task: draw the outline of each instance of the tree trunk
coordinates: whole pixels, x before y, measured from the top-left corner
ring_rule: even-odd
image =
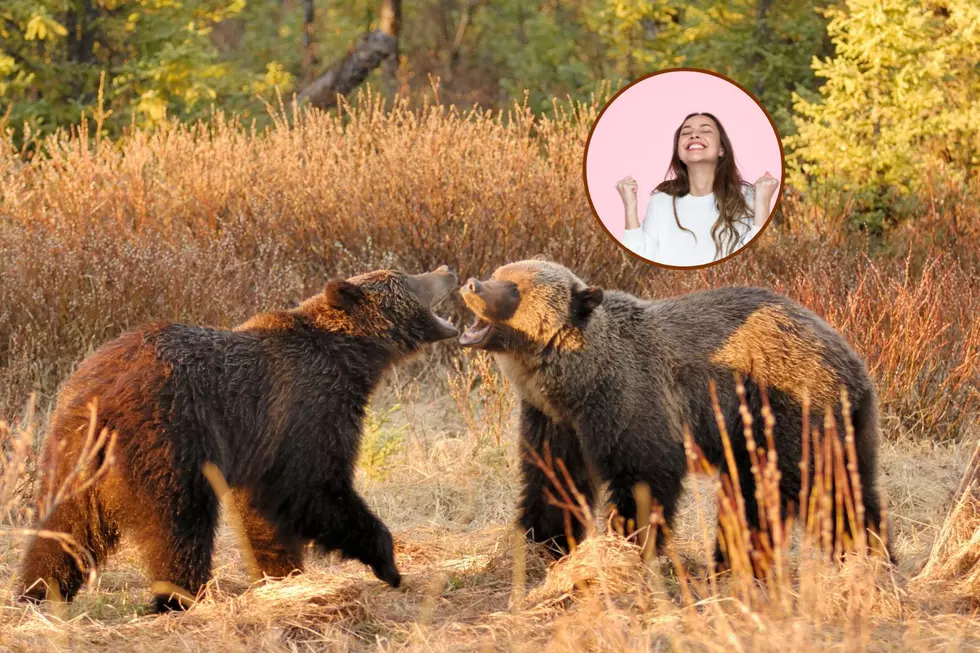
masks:
[[[298,95],[300,102],[306,101],[323,110],[337,105],[337,95],[346,95],[363,82],[374,69],[383,64],[383,75],[386,94],[391,96],[397,89],[398,49],[398,37],[401,19],[401,0],[382,0],[379,29],[367,33],[360,40],[343,58],[331,65],[327,72],[305,86]],[[312,25],[312,0],[305,0],[307,11],[308,25]],[[308,47],[312,48],[312,32],[308,32]]]
[[[95,62],[95,46],[98,35],[98,25],[101,11],[92,0],[78,0],[71,5],[65,20],[65,25],[68,32],[66,39],[66,47],[69,61],[78,65],[77,71],[73,76],[71,83],[73,96],[83,102],[94,96],[90,93],[85,93],[86,83],[86,76],[83,71],[91,64]]]
[[[771,35],[768,23],[768,15],[772,5],[772,0],[759,0],[758,5],[757,27],[758,35],[757,48],[758,48],[755,59],[757,69],[754,90],[755,97],[760,98],[765,88],[765,83],[764,76],[762,72],[762,64],[764,60],[763,50],[771,45]]]
[[[382,0],[381,6],[379,31],[393,39],[393,49],[391,54],[382,61],[382,74],[386,93],[390,98],[398,89],[398,80],[397,76],[399,63],[399,52],[398,41],[401,23],[401,0]]]
[[[376,29],[365,35],[355,47],[342,59],[334,63],[328,71],[303,89],[298,96],[299,101],[307,101],[312,105],[322,109],[330,108],[337,104],[337,95],[346,95],[364,81],[370,73],[386,59],[397,55],[397,42],[395,38]]]
[[[461,10],[461,15],[449,53],[446,68],[445,81],[451,82],[454,75],[456,67],[459,61],[461,47],[474,10],[481,0],[464,0]]]
[[[314,0],[303,0],[304,10],[304,54],[302,62],[302,78],[304,86],[308,86],[313,80],[313,70],[317,62],[315,57],[314,48],[314,27],[315,13]]]

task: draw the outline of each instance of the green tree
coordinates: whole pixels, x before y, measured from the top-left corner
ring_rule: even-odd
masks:
[[[46,132],[60,126],[76,123],[84,110],[90,114],[96,101],[102,72],[106,72],[105,105],[114,114],[110,126],[117,130],[133,121],[142,126],[158,123],[167,115],[190,119],[201,116],[214,104],[234,96],[247,96],[262,90],[263,81],[275,83],[283,79],[267,79],[222,60],[210,37],[215,25],[240,13],[246,0],[9,0],[0,10],[0,103],[11,106],[11,123],[16,129],[26,122],[34,133]]]
[[[271,81],[278,84],[287,96],[302,86],[302,73],[304,57],[305,6],[298,0],[247,0],[245,7],[234,19],[225,21],[215,29],[221,36],[219,45],[223,58],[246,70],[264,73],[274,70],[281,75],[280,79]],[[316,60],[313,64],[326,65],[341,55],[377,20],[379,0],[353,0],[344,3],[316,1],[313,37]]]
[[[827,20],[817,9],[827,3],[814,0],[790,0],[778,3],[771,0],[697,0],[681,3],[664,0],[568,0],[545,2],[533,7],[518,0],[500,0],[491,11],[480,12],[474,20],[474,37],[483,69],[494,72],[504,90],[512,97],[530,89],[533,109],[548,110],[551,97],[568,95],[583,100],[605,79],[617,87],[633,79],[662,68],[682,65],[712,69],[727,75],[753,92],[770,112],[783,135],[795,130],[791,114],[792,92],[812,93],[818,84],[810,63],[814,54],[831,53],[825,30]]]
[[[550,111],[552,98],[568,95],[578,98],[589,93],[603,76],[601,66],[601,41],[585,28],[581,8],[560,3],[542,3],[537,6],[518,0],[506,0],[494,6],[494,10],[477,12],[473,20],[472,37],[477,46],[473,55],[479,68],[490,72],[506,98],[521,98],[526,89],[529,93],[530,107],[536,111]]]
[[[681,31],[677,36],[676,52],[683,64],[717,71],[740,83],[757,97],[773,118],[782,136],[795,132],[791,113],[793,92],[806,94],[815,90],[817,83],[810,64],[814,54],[831,54],[830,45],[826,38],[826,20],[820,8],[827,3],[810,0],[787,0],[781,3],[770,0],[739,0],[722,2],[700,0],[688,4],[683,14]]]
[[[892,195],[902,196],[918,190],[930,174],[958,183],[975,175],[980,164],[980,64],[980,6],[973,0],[847,0],[843,8],[829,11],[828,31],[836,47],[836,57],[813,60],[815,74],[825,79],[818,101],[795,96],[797,135],[791,140],[795,182],[821,183],[864,194],[865,222],[879,227],[883,218],[882,203]]]
[[[658,69],[681,63],[683,59],[677,47],[681,32],[679,24],[680,12],[673,3],[663,0],[615,0],[606,2],[592,2],[584,13],[585,25],[599,37],[602,46],[604,63],[600,64],[609,77],[620,77],[631,80]]]

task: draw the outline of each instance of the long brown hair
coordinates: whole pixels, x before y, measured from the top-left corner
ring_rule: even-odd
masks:
[[[743,188],[750,185],[743,181],[737,167],[731,142],[722,124],[713,114],[705,112],[694,112],[684,118],[674,134],[673,153],[669,169],[664,181],[655,188],[653,192],[663,192],[673,197],[673,209],[676,225],[681,229],[694,235],[692,231],[682,226],[677,215],[676,198],[688,195],[690,191],[690,184],[687,166],[679,157],[679,136],[685,122],[693,116],[706,116],[713,120],[718,129],[720,146],[724,153],[718,160],[712,188],[720,215],[711,230],[711,235],[716,247],[715,259],[719,259],[723,249],[726,257],[734,251],[740,235],[735,226],[736,222],[747,215],[751,221],[751,213],[743,193]]]

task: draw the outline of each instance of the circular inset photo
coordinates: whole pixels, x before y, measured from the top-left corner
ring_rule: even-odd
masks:
[[[712,71],[684,68],[657,72],[635,81],[615,95],[600,112],[586,143],[584,174],[588,200],[604,229],[626,250],[656,265],[673,268],[694,268],[719,263],[738,253],[764,230],[777,204],[784,175],[783,148],[775,125],[757,100],[738,84]]]

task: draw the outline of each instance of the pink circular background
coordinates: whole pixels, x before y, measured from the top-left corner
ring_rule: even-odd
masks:
[[[652,190],[666,178],[673,150],[673,134],[688,113],[711,112],[721,121],[732,143],[739,171],[744,181],[752,184],[767,171],[781,182],[771,202],[770,212],[776,202],[782,185],[782,162],[780,142],[769,120],[756,101],[737,86],[721,78],[695,71],[673,71],[658,74],[638,82],[623,92],[605,109],[594,128],[586,153],[586,186],[595,210],[605,226],[617,239],[621,239],[624,231],[624,207],[615,185],[622,177],[631,176],[638,182],[638,214],[642,223]]]

